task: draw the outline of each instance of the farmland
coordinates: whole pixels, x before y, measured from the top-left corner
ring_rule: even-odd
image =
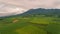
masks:
[[[39,17],[21,17],[21,16],[17,16],[17,17],[7,17],[7,18],[2,18],[0,19],[0,34],[59,34],[60,30],[59,31],[55,31],[58,30],[60,27],[57,26],[60,26],[59,23],[60,23],[59,19],[60,20],[60,18],[57,18],[57,17],[43,17],[43,16],[39,16]],[[52,29],[54,30],[53,32]],[[53,26],[56,26],[56,27]],[[57,28],[56,27],[57,27]],[[51,29],[52,28],[52,29]]]
[[[22,14],[11,16],[5,17],[1,17],[0,20],[0,34],[60,34],[60,9],[45,9],[40,8],[36,9],[31,9],[26,12]]]

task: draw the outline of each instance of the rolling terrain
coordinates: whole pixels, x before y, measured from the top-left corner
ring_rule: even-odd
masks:
[[[59,12],[60,10],[58,9],[43,9],[39,8],[41,9],[32,9],[28,11],[25,13],[17,15],[6,17],[5,17],[2,18],[1,16],[0,21],[0,34],[60,34],[60,16]]]

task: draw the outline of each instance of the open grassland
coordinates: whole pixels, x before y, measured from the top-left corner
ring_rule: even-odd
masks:
[[[48,31],[49,28],[48,28],[48,25],[50,27],[50,25],[49,24],[59,23],[58,24],[60,23],[60,18],[56,18],[56,17],[21,17],[19,16],[19,17],[9,17],[9,18],[2,18],[2,19],[0,19],[0,34],[50,34],[52,32]],[[58,27],[56,26],[56,27]],[[53,26],[54,27],[54,26]],[[48,29],[47,28],[48,28]],[[59,31],[60,32],[60,31]]]

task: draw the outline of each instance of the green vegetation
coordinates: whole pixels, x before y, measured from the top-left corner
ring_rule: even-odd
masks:
[[[54,17],[43,17],[45,16],[37,17],[38,16],[34,17],[22,17],[19,16],[15,17],[3,18],[0,19],[0,34],[60,34],[59,31],[60,33],[60,26],[59,21],[60,23],[60,18]]]
[[[0,34],[60,34],[60,9],[47,9],[49,10],[45,9],[40,9],[42,8],[38,9],[32,9],[28,11],[27,12],[20,15],[18,15],[7,17],[0,18]]]

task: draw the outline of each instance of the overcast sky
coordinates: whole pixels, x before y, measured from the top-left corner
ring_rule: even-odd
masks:
[[[28,10],[32,8],[56,8],[60,9],[60,0],[0,0],[0,16],[10,15],[15,14],[22,13],[24,9],[25,10]],[[16,8],[16,6],[17,6],[17,7]],[[21,12],[18,12],[19,11]]]
[[[0,0],[0,2],[3,2],[9,4],[17,5],[22,7],[23,8],[27,8],[28,9],[37,7],[50,8],[60,8],[60,0]]]

